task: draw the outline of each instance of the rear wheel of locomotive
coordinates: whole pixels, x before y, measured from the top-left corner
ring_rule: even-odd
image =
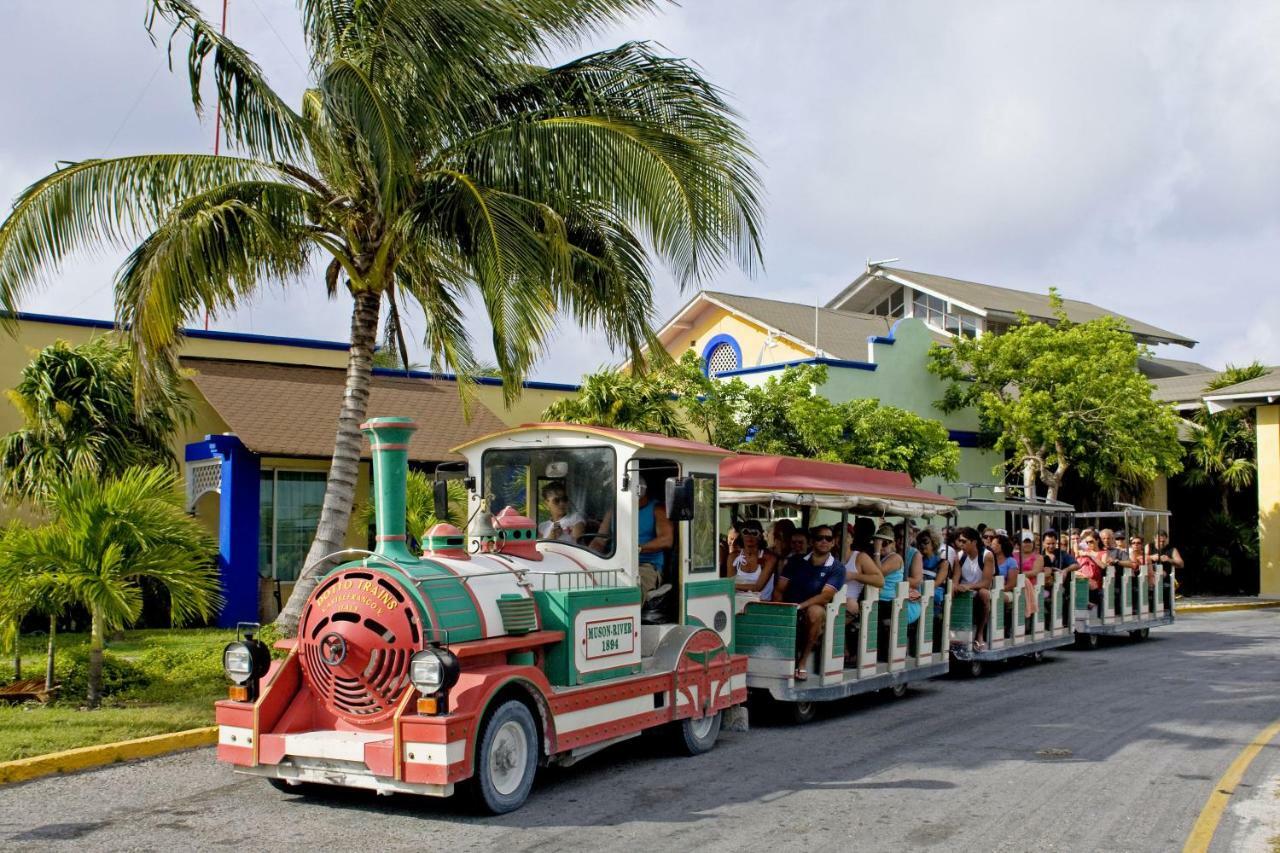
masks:
[[[710,751],[714,747],[721,729],[722,721],[722,711],[699,718],[687,718],[677,723],[677,744],[688,756],[698,756]]]
[[[505,702],[489,715],[481,732],[476,752],[475,772],[470,784],[477,806],[491,814],[503,814],[517,809],[526,801],[533,784],[539,757],[539,739],[533,714],[525,704],[515,699]]]

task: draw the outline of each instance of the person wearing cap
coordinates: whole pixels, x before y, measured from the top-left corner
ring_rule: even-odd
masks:
[[[763,531],[759,521],[748,520],[741,523],[740,531],[742,546],[731,562],[731,576],[735,580],[735,591],[759,593],[762,600],[769,600],[772,596],[777,559],[774,554],[763,546]]]
[[[804,665],[822,635],[826,620],[826,607],[845,584],[846,567],[831,554],[836,542],[831,525],[818,525],[812,529],[812,549],[808,554],[791,556],[778,574],[774,590],[773,600],[797,605],[797,632],[795,681],[804,681],[809,677]]]
[[[1028,617],[1033,616],[1038,612],[1040,596],[1037,592],[1037,586],[1041,584],[1044,573],[1044,559],[1036,545],[1036,537],[1031,530],[1023,530],[1019,535],[1018,553],[1019,572],[1026,578],[1025,583],[1026,609]]]
[[[873,537],[880,542],[880,568],[884,578],[884,582],[879,595],[880,601],[891,601],[896,598],[898,585],[906,580],[906,565],[903,555],[899,554],[897,548],[897,532],[892,524],[884,523],[879,526]],[[921,609],[918,589],[913,589],[909,596],[904,609],[909,624],[914,624],[920,617]],[[912,548],[918,566],[920,557]],[[888,615],[888,608],[882,608],[882,613]],[[882,626],[889,620],[881,618]]]

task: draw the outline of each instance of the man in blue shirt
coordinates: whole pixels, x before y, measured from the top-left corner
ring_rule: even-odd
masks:
[[[844,585],[846,568],[832,553],[835,539],[833,529],[827,525],[820,525],[812,529],[812,549],[808,554],[791,556],[781,571],[775,586],[774,600],[797,605],[797,653],[795,679],[801,682],[809,677],[804,665],[822,635],[826,619],[826,607]]]

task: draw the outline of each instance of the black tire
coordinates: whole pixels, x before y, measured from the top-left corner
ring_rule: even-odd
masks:
[[[1037,651],[1028,656],[1030,660],[1034,663],[1039,663],[1043,662],[1045,653],[1042,649],[1041,651]]]
[[[307,793],[312,785],[308,783],[301,783],[291,784],[285,780],[277,778],[268,778],[267,781],[270,786],[281,792],[294,795],[302,795]]]
[[[904,683],[900,683],[898,684],[894,684],[890,689],[892,696],[896,699],[904,698],[908,693],[908,684]]]
[[[520,701],[512,699],[504,702],[487,717],[479,738],[471,789],[477,807],[490,814],[503,814],[519,808],[527,799],[533,785],[538,763],[540,743],[533,713]]]
[[[697,718],[687,718],[676,724],[677,734],[677,745],[687,756],[696,756],[704,754],[714,748],[722,726],[722,713],[718,712],[709,717]]]
[[[984,663],[980,660],[971,660],[968,665],[968,675],[972,678],[979,678],[983,675],[984,669]]]
[[[1142,628],[1139,632],[1139,639],[1145,640],[1149,637],[1150,633],[1150,628]]]
[[[801,725],[809,723],[816,717],[817,709],[816,703],[804,701],[788,703],[788,710],[789,720],[792,724]]]
[[[1100,634],[1081,633],[1077,632],[1075,636],[1077,649],[1092,650],[1097,648],[1100,644]]]

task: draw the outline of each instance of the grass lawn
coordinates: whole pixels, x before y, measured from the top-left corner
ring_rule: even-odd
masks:
[[[213,701],[226,696],[226,683],[221,674],[221,650],[234,636],[234,631],[217,629],[159,629],[126,631],[123,640],[108,643],[107,653],[135,665],[150,681],[105,698],[103,707],[96,710],[82,709],[83,695],[64,695],[49,706],[0,704],[0,762],[83,746],[99,744],[211,725],[213,721]],[[27,678],[44,676],[44,638],[37,635],[22,638],[23,675]],[[88,635],[83,633],[58,635],[58,657],[67,659],[88,647]],[[0,684],[12,679],[12,660],[0,661]]]

